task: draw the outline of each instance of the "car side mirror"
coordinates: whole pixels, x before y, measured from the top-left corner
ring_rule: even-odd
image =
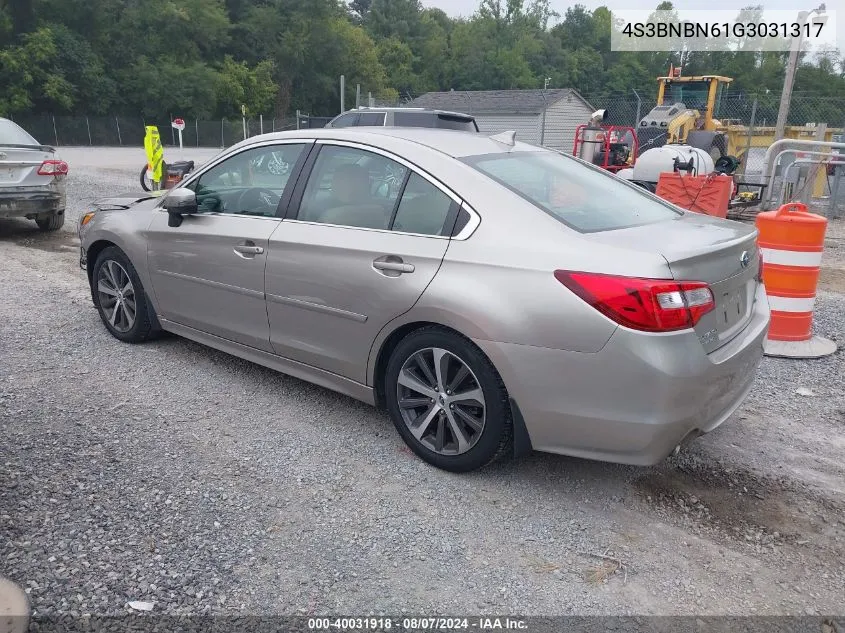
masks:
[[[198,212],[198,205],[196,193],[190,189],[185,187],[174,188],[164,199],[163,206],[169,216],[168,225],[172,227],[177,227],[181,225],[184,216],[193,215]]]

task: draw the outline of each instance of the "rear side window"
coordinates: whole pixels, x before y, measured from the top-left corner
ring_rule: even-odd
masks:
[[[452,224],[449,220],[455,217],[451,214],[454,204],[452,199],[431,183],[414,172],[408,179],[391,226],[393,230],[424,235],[446,235]]]
[[[336,119],[331,123],[331,127],[336,128],[349,127],[357,125],[359,114],[357,113],[349,113],[341,116]]]
[[[581,232],[596,232],[620,229],[677,218],[681,213],[636,187],[607,172],[585,165],[571,157],[551,152],[518,152],[490,154],[465,158],[464,161],[572,228]]]
[[[34,138],[14,122],[6,119],[0,119],[0,145],[19,145],[36,146],[40,145]]]
[[[428,112],[400,112],[398,111],[394,113],[394,125],[400,127],[415,127],[440,128],[471,131],[475,132],[477,129],[473,119],[451,115],[439,114]]]
[[[385,113],[362,113],[358,121],[357,126],[383,126],[385,119]]]
[[[475,120],[461,117],[439,114],[437,117],[437,127],[440,128],[477,132],[478,130]]]

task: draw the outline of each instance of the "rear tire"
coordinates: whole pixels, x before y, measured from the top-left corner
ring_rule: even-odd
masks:
[[[35,221],[40,230],[45,231],[55,231],[59,229],[63,226],[65,219],[65,213],[63,209],[46,216],[37,217]]]
[[[506,389],[496,369],[479,348],[466,338],[442,328],[431,326],[414,331],[403,339],[392,352],[384,376],[384,390],[387,409],[397,430],[412,451],[429,464],[451,472],[468,472],[482,467],[511,452],[513,437],[512,415]]]
[[[143,190],[148,192],[152,190],[152,179],[148,168],[145,164],[140,173],[140,183]]]
[[[113,246],[105,249],[98,255],[93,271],[91,284],[94,303],[105,326],[115,338],[128,343],[140,343],[153,337],[158,331],[150,316],[150,306],[141,282],[134,267],[126,255],[117,247]]]

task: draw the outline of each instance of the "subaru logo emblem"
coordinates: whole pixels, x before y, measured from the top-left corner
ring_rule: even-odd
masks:
[[[3,160],[7,158],[7,154],[3,152],[0,152],[0,160]]]
[[[742,268],[747,268],[750,262],[750,256],[748,252],[749,251],[743,251],[740,257],[740,261]]]

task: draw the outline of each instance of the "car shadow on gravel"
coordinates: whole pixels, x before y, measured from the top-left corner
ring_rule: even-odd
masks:
[[[0,218],[0,242],[10,242],[20,246],[31,248],[47,252],[65,252],[78,251],[79,241],[76,235],[69,231],[65,230],[46,232],[39,229],[34,221],[16,218]]]

